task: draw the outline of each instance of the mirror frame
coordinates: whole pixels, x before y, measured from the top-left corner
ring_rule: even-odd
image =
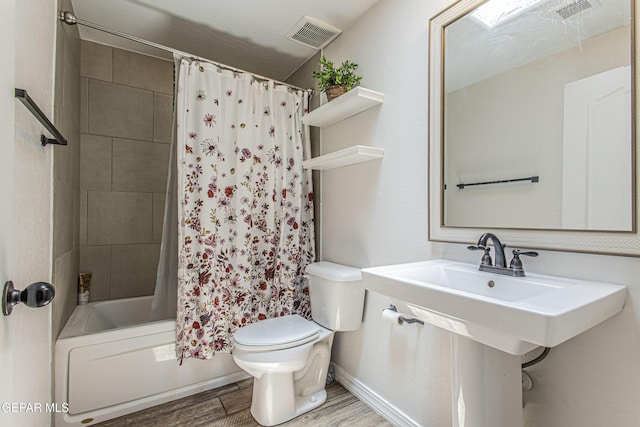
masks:
[[[633,205],[633,232],[618,232],[504,228],[456,227],[445,226],[443,217],[444,207],[443,192],[444,168],[442,155],[444,142],[444,116],[442,110],[444,101],[443,80],[444,29],[449,24],[461,18],[487,0],[459,0],[449,6],[429,21],[429,63],[428,96],[429,100],[428,129],[428,241],[475,244],[482,233],[489,231],[496,234],[512,248],[516,247],[640,257],[640,234],[638,230],[640,219],[637,190],[640,186],[636,136],[640,128],[636,115],[639,106],[636,91],[639,83],[637,71],[638,43],[637,37],[638,19],[636,12],[638,0],[633,0],[631,6],[632,25],[631,32],[632,98],[632,139],[632,150],[631,154],[634,167],[632,175],[632,194],[636,195]]]

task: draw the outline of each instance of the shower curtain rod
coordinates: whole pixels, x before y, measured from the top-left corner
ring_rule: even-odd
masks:
[[[212,63],[218,67],[235,72],[251,74],[256,79],[264,81],[273,81],[278,84],[284,85],[294,89],[306,91],[313,95],[314,89],[306,89],[282,82],[247,71],[232,67],[204,58],[185,52],[162,45],[115,30],[103,26],[79,19],[71,12],[66,11],[59,11],[59,19],[68,25],[81,25],[123,38],[155,48],[183,56],[200,61]]]

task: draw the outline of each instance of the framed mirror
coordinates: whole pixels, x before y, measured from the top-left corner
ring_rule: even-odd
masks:
[[[635,4],[628,0],[461,0],[430,20],[429,134],[429,240],[474,243],[482,232],[492,230],[511,246],[640,256],[640,237],[638,233],[637,187],[635,66],[636,46],[634,38]]]

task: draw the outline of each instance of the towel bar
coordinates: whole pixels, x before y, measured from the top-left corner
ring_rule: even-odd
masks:
[[[41,134],[41,143],[44,147],[48,144],[61,145],[67,145],[67,141],[41,110],[38,106],[28,94],[26,90],[15,88],[15,97],[19,99],[25,106],[55,138],[48,138]]]

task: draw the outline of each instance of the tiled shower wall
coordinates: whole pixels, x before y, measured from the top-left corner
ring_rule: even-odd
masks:
[[[43,149],[53,153],[54,183],[53,254],[53,284],[56,290],[55,298],[52,304],[53,310],[52,335],[56,338],[76,306],[79,253],[79,232],[80,178],[79,168],[80,162],[80,40],[77,27],[58,23],[56,28],[55,89],[53,122],[68,142],[68,146],[48,146]],[[62,10],[73,10],[69,0],[64,0],[59,4]]]
[[[92,271],[91,301],[114,299],[153,294],[161,240],[172,121],[173,89],[173,62],[82,40],[81,49],[81,89],[80,242],[80,271]]]

